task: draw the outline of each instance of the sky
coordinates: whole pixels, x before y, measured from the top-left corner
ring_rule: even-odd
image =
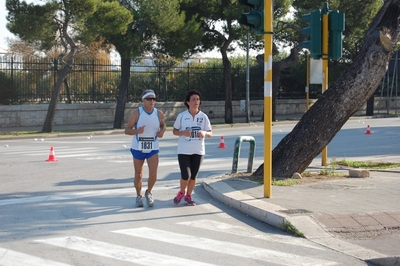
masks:
[[[6,0],[0,0],[0,49],[1,47],[0,52],[1,51],[8,48],[7,42],[6,38],[15,38],[15,37],[12,33],[7,30],[6,26],[7,22],[6,17],[7,13],[8,13],[5,7],[5,4]],[[209,57],[218,57],[221,55],[217,52],[211,52],[204,55],[202,56]],[[26,1],[29,2],[33,2],[31,1]]]
[[[15,37],[12,33],[7,30],[6,26],[7,22],[6,17],[7,13],[8,13],[5,7],[5,4],[6,0],[0,0],[0,49],[1,47],[0,52],[1,51],[8,48],[6,38],[15,38]],[[203,54],[200,56],[209,58],[210,57],[221,58],[221,56],[220,52],[216,51],[212,51]],[[239,49],[238,48],[234,55],[245,55],[245,51],[243,51]],[[32,3],[30,2],[41,1],[39,0],[28,0],[25,2]]]
[[[6,26],[7,22],[6,17],[7,13],[8,13],[5,7],[5,1],[7,0],[0,0],[0,47],[0,51],[8,48],[6,38],[15,38],[13,34],[7,30]],[[216,51],[212,52],[210,52],[203,55],[201,56],[208,57],[220,57],[220,53]]]
[[[6,17],[7,13],[5,6],[5,0],[0,0],[0,47],[4,49],[5,49],[8,47],[7,43],[5,39],[7,37],[13,37],[13,34],[8,31],[6,27],[7,22]]]

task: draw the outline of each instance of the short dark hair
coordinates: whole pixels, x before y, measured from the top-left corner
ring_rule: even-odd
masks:
[[[200,99],[200,107],[201,105],[201,95],[199,91],[195,90],[190,90],[187,94],[184,101],[185,106],[189,109],[189,104],[188,106],[187,102],[190,101],[191,96],[194,95],[198,95]]]

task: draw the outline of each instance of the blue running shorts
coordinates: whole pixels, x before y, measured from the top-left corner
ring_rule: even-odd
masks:
[[[138,150],[130,149],[131,152],[134,158],[138,160],[143,160],[148,159],[159,152],[159,150],[153,150],[149,153],[144,153]]]

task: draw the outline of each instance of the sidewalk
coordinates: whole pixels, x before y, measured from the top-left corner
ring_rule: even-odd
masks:
[[[390,171],[370,172],[370,178],[347,178],[290,186],[272,186],[272,197],[264,198],[264,186],[244,178],[235,178],[228,176],[211,177],[204,181],[203,186],[213,197],[226,204],[263,222],[284,230],[288,223],[292,225],[309,240],[376,265],[400,265],[400,168]],[[318,165],[316,161],[311,165],[313,172]]]

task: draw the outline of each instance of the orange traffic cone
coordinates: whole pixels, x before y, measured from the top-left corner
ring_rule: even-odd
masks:
[[[54,148],[52,147],[50,147],[50,153],[48,159],[46,161],[51,162],[55,162],[59,161],[55,158]]]
[[[368,124],[367,129],[365,133],[366,134],[372,134],[371,129],[370,131],[370,127]]]
[[[220,138],[220,143],[218,147],[219,148],[226,148],[224,141],[224,137],[222,135]]]

